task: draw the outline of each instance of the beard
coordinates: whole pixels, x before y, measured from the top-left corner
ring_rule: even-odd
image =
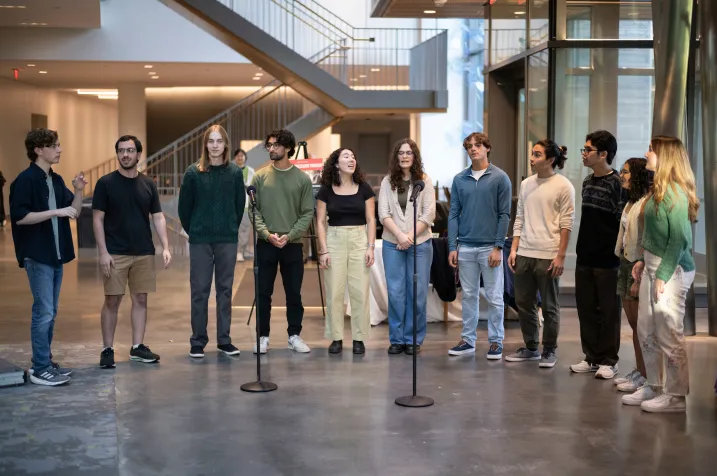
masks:
[[[275,161],[281,160],[283,157],[279,155],[280,154],[274,152],[270,152],[269,155],[270,160]]]
[[[128,164],[130,165],[125,165],[125,164],[121,159],[119,162],[120,166],[125,170],[131,170],[136,167],[138,163],[138,159],[134,159]]]

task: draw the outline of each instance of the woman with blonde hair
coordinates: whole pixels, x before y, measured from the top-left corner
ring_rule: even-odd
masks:
[[[206,130],[203,140],[203,152],[198,162],[189,166],[184,175],[179,195],[178,212],[182,226],[189,236],[190,254],[191,320],[192,329],[190,356],[194,358],[204,358],[204,348],[208,342],[207,328],[208,316],[208,302],[214,274],[216,278],[217,347],[219,351],[227,355],[238,355],[240,351],[232,344],[230,335],[231,319],[231,303],[235,264],[237,255],[238,230],[243,216],[246,196],[242,170],[230,160],[230,142],[226,131],[221,125],[212,125]]]
[[[395,146],[389,161],[389,174],[382,181],[379,194],[379,219],[384,226],[382,250],[388,293],[389,354],[418,354],[426,334],[427,318],[427,296],[433,253],[431,228],[436,214],[435,192],[431,179],[424,171],[419,148],[413,140],[407,138],[399,141]],[[413,185],[421,179],[424,183],[424,188],[413,203],[409,200],[413,192]],[[418,277],[416,297],[413,290],[414,256],[413,250],[416,246],[416,266]],[[416,342],[413,342],[413,319],[414,299],[417,305],[417,317]],[[417,224],[415,230],[413,224],[414,206],[417,212]]]
[[[686,296],[695,276],[695,265],[692,255],[692,223],[696,221],[700,203],[696,195],[695,177],[690,167],[688,156],[681,141],[675,137],[655,136],[646,155],[647,169],[655,172],[652,191],[644,206],[643,256],[635,265],[632,272],[634,280],[639,282],[638,335],[647,373],[647,382],[632,394],[623,396],[623,403],[629,405],[640,405],[645,412],[684,412],[686,408],[685,398],[689,391],[689,376],[687,354],[683,331]]]
[[[342,353],[344,319],[344,301],[347,285],[351,308],[351,329],[354,354],[364,354],[370,327],[369,300],[370,268],[374,263],[374,255],[376,231],[375,206],[375,195],[372,188],[365,180],[353,151],[347,148],[339,148],[333,152],[325,162],[321,179],[321,187],[316,197],[317,224],[319,247],[318,251],[320,267],[325,269],[325,277],[327,309],[325,337],[332,340],[328,352],[332,354]],[[329,226],[326,230],[327,215]]]

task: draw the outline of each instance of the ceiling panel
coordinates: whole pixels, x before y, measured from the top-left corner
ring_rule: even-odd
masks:
[[[75,28],[88,29],[101,27],[100,14],[100,0],[0,0],[0,27],[37,28]]]
[[[372,17],[399,18],[484,18],[484,5],[488,5],[488,0],[448,0],[444,2],[440,0],[373,0]],[[427,11],[435,11],[435,13],[424,13]]]

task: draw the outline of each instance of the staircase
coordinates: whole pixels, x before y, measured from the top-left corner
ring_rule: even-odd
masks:
[[[243,141],[262,141],[269,131],[282,128],[291,130],[299,140],[306,140],[349,115],[356,113],[444,112],[447,106],[446,76],[447,36],[444,29],[379,29],[355,28],[313,0],[158,0],[186,17],[249,59],[275,78],[235,105],[206,121],[140,163],[140,170],[157,182],[166,216],[176,217],[176,201],[184,170],[201,156],[204,131],[212,124],[220,124],[227,130],[233,150]],[[98,178],[116,168],[116,160],[112,159],[85,173],[90,182],[86,192],[90,195]],[[256,167],[266,162],[268,155],[261,144],[247,151],[248,164]]]

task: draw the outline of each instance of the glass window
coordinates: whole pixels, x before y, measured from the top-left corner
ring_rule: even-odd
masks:
[[[583,147],[586,134],[598,129],[606,129],[614,134],[618,143],[617,155],[612,164],[613,169],[619,170],[629,157],[643,157],[648,147],[651,135],[654,94],[654,70],[645,61],[648,56],[652,58],[652,50],[614,49],[595,49],[587,50],[565,49],[556,52],[556,89],[559,93],[555,105],[555,141],[568,147],[568,158],[563,173],[572,183],[576,191],[576,220],[574,229],[576,234],[580,220],[580,214],[582,181],[591,171],[583,166],[579,150]],[[576,239],[571,239],[569,252],[574,252]],[[587,56],[589,63],[586,68],[584,61]]]
[[[588,2],[579,0],[566,0],[567,39],[652,39],[652,9],[650,0],[610,1],[605,0]]]
[[[528,62],[527,83],[528,87],[527,96],[527,151],[531,151],[534,144],[538,141],[547,138],[548,128],[548,68],[549,54],[548,50],[544,50],[529,57]]]
[[[549,0],[530,0],[530,7],[529,11],[530,17],[530,36],[529,47],[534,47],[549,40]]]
[[[491,64],[497,64],[524,51],[527,45],[526,36],[526,29],[527,25],[526,16],[527,11],[525,0],[505,0],[491,5],[490,9],[491,31],[490,43],[491,53]]]

